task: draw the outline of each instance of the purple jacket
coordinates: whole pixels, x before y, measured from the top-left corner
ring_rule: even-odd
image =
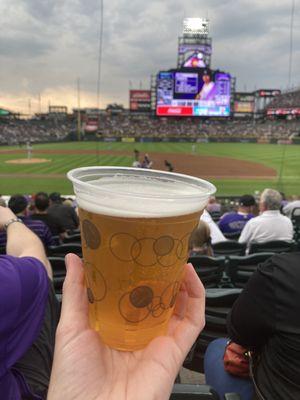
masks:
[[[48,296],[49,282],[45,268],[39,260],[31,257],[16,258],[11,256],[0,256],[0,397],[9,400],[19,400],[23,397],[29,396],[30,392],[23,376],[19,371],[13,369],[14,364],[21,358],[36,339],[40,331],[43,320]],[[33,396],[32,399],[40,399]]]

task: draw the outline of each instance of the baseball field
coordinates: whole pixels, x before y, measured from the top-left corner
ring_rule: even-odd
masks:
[[[39,191],[44,191],[48,192],[57,191],[63,194],[72,194],[72,188],[65,175],[68,170],[82,166],[100,165],[131,166],[133,161],[133,149],[139,150],[141,161],[147,152],[153,163],[153,168],[166,170],[164,163],[167,159],[174,167],[174,172],[179,172],[201,177],[209,180],[217,186],[217,195],[237,195],[259,191],[267,187],[271,187],[283,191],[287,195],[300,195],[300,146],[241,143],[198,143],[194,145],[190,143],[161,143],[85,142],[73,142],[71,143],[61,143],[33,145],[32,156],[28,158],[26,147],[0,147],[0,194],[7,195],[18,193],[30,194]]]

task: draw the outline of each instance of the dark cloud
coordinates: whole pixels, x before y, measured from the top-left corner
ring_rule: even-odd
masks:
[[[211,25],[211,33],[213,40],[212,67],[227,70],[237,77],[238,88],[251,90],[255,87],[285,87],[287,82],[289,47],[290,3],[277,0],[251,0],[212,0],[208,2],[203,0],[174,0],[146,2],[142,0],[112,0],[108,2],[104,1],[104,23],[102,77],[101,89],[103,101],[115,101],[128,103],[128,84],[130,80],[138,87],[141,80],[144,87],[150,86],[150,76],[161,70],[176,67],[178,36],[181,31],[183,18],[190,16],[209,17]],[[93,98],[96,89],[100,15],[100,0],[2,0],[0,4],[1,23],[0,28],[0,57],[1,73],[4,83],[1,90],[10,93],[17,93],[26,87],[28,94],[54,90],[63,92],[62,88],[74,88],[77,77],[81,77],[82,89]],[[300,10],[298,6],[295,11],[293,70],[293,83],[300,86],[300,72],[297,67],[300,63]]]
[[[2,57],[7,57],[17,59],[30,59],[33,57],[38,57],[42,56],[46,54],[53,49],[53,45],[51,42],[43,40],[37,37],[28,35],[19,37],[0,36],[0,48]]]

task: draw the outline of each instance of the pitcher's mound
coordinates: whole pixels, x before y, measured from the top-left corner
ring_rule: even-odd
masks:
[[[26,158],[22,159],[16,159],[5,161],[6,163],[11,164],[31,164],[42,163],[51,162],[51,160],[50,159],[38,158],[33,158],[27,159],[29,158]]]

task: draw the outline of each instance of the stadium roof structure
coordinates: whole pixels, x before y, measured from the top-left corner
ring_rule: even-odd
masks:
[[[4,109],[0,107],[0,117],[4,116],[8,116],[12,114],[9,110],[5,109]]]

